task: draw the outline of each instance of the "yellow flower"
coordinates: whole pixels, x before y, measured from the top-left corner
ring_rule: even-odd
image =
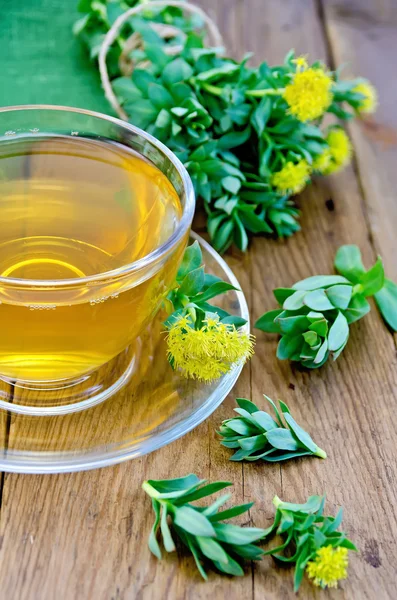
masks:
[[[376,88],[368,81],[364,81],[355,86],[352,91],[355,93],[363,94],[364,98],[360,102],[358,109],[357,109],[359,113],[372,113],[376,110],[378,102],[378,96]]]
[[[271,180],[273,186],[277,188],[278,192],[282,194],[296,194],[303,190],[310,175],[311,170],[310,166],[306,160],[302,159],[297,163],[294,163],[289,160],[280,171],[273,173]]]
[[[336,588],[338,581],[347,578],[348,556],[348,549],[342,547],[334,548],[331,546],[326,546],[317,550],[315,558],[306,565],[308,577],[313,580],[314,585],[322,587]]]
[[[333,82],[330,76],[320,68],[309,68],[298,72],[293,77],[292,82],[286,86],[283,96],[289,106],[289,112],[301,121],[313,120],[323,115],[326,110],[330,105],[332,101],[331,87]]]
[[[312,165],[313,171],[320,173],[324,173],[331,166],[332,156],[330,148],[326,148],[324,151],[315,158]]]
[[[292,64],[293,62],[295,64],[297,69],[296,68],[297,72],[299,72],[308,68],[307,57],[302,55],[292,60]]]
[[[336,172],[344,168],[350,162],[353,149],[349,137],[341,127],[337,127],[332,129],[331,129],[327,136],[326,140],[329,146],[331,157],[331,161],[328,167],[323,172],[324,174],[328,174]]]
[[[232,366],[246,360],[252,356],[253,352],[254,337],[243,331],[237,330],[235,326],[224,324],[214,319],[207,319],[201,328],[197,330],[192,327],[192,319],[188,316],[180,318],[170,327],[167,338],[169,360],[171,359],[175,368],[179,368],[185,377],[196,379],[208,382],[217,379],[230,370]]]

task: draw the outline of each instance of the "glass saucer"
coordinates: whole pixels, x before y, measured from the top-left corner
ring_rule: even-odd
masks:
[[[210,384],[185,379],[171,369],[167,361],[165,342],[161,324],[164,315],[159,314],[138,341],[137,365],[131,380],[113,396],[100,404],[79,412],[52,416],[33,416],[0,410],[0,470],[9,472],[32,473],[53,473],[86,470],[111,465],[147,454],[181,437],[205,420],[221,403],[233,387],[242,369],[240,364],[214,383]],[[201,246],[206,270],[218,276],[239,289],[239,283],[223,259],[197,234],[191,233],[191,240],[198,240]],[[230,312],[249,321],[248,308],[242,291],[231,291],[214,301]],[[14,389],[4,382],[0,382],[1,390],[12,398]]]

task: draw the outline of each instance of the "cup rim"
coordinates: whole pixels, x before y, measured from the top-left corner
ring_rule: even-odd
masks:
[[[143,257],[135,261],[108,271],[80,278],[75,278],[52,280],[39,280],[4,277],[0,277],[0,284],[6,286],[52,288],[62,288],[102,282],[123,277],[147,268],[158,261],[174,247],[188,231],[194,215],[195,207],[195,194],[191,179],[186,169],[182,163],[170,149],[152,135],[137,127],[123,120],[95,111],[68,106],[39,104],[35,105],[19,105],[0,107],[0,113],[16,111],[43,110],[77,113],[101,119],[113,123],[126,129],[143,138],[154,146],[168,158],[180,176],[185,193],[185,202],[181,218],[174,232],[165,242]]]

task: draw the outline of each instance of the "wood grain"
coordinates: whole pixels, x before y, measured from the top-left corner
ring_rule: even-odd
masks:
[[[247,568],[246,578],[232,579],[211,574],[208,584],[201,581],[190,558],[182,552],[158,562],[150,556],[146,543],[151,521],[149,505],[139,487],[144,479],[177,476],[193,471],[204,477],[233,481],[235,502],[257,500],[249,519],[253,525],[267,527],[273,518],[271,500],[275,493],[287,500],[303,501],[310,493],[327,493],[329,513],[335,513],[339,504],[345,507],[344,526],[362,551],[351,558],[350,575],[340,591],[322,592],[303,582],[300,598],[394,600],[397,581],[396,460],[397,438],[394,421],[397,393],[397,357],[393,338],[374,309],[366,319],[352,326],[348,347],[337,361],[309,374],[275,358],[276,337],[258,333],[256,354],[231,395],[211,418],[181,440],[151,455],[120,466],[87,473],[52,476],[5,475],[0,525],[0,597],[22,600],[89,600],[141,600],[231,598],[278,600],[293,598],[291,570],[278,568],[270,558]],[[335,250],[343,243],[358,243],[368,265],[381,252],[389,275],[397,279],[395,228],[397,224],[396,115],[397,88],[393,76],[397,18],[393,0],[316,1],[310,0],[202,0],[198,3],[217,19],[229,48],[236,56],[250,50],[272,62],[279,62],[289,48],[337,63],[350,62],[350,71],[370,78],[379,88],[381,101],[376,117],[350,125],[355,151],[355,163],[342,174],[317,181],[298,199],[303,212],[301,232],[284,243],[256,238],[246,256],[236,252],[227,257],[246,294],[254,319],[273,306],[271,291],[276,285],[287,285],[304,276],[331,271]],[[284,399],[330,457],[326,461],[306,459],[275,466],[228,463],[229,452],[219,445],[214,432],[220,421],[230,415],[236,396],[246,396],[261,404],[261,393]]]

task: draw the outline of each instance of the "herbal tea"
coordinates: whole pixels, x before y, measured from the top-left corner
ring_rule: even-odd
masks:
[[[5,278],[0,285],[0,375],[17,380],[36,382],[72,378],[88,373],[109,361],[125,349],[139,334],[158,308],[162,298],[171,285],[184,248],[185,239],[162,267],[149,273],[105,278],[100,282],[75,283],[57,289],[56,281],[92,276],[125,266],[145,256],[165,242],[175,230],[182,212],[178,195],[168,179],[156,167],[118,143],[67,137],[35,137],[11,140],[0,145],[0,277]],[[13,284],[12,279],[36,280],[29,288]],[[54,280],[53,287],[40,287],[38,280]]]

